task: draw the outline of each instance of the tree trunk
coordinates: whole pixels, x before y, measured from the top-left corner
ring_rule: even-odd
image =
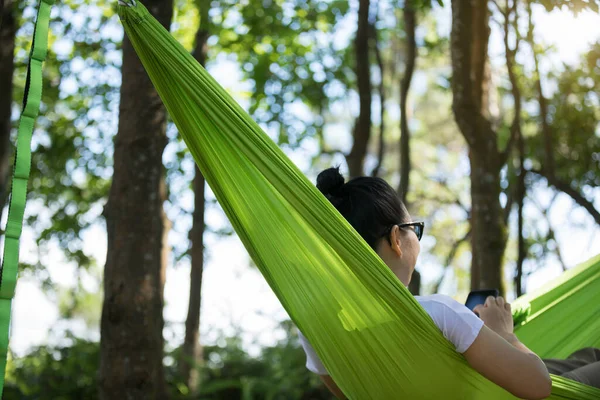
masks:
[[[205,182],[204,177],[196,166],[193,184],[195,199],[192,230],[190,231],[191,251],[190,290],[188,309],[185,325],[185,336],[181,351],[180,372],[183,380],[192,394],[196,393],[199,387],[199,372],[197,367],[202,363],[202,348],[199,338],[200,316],[201,305],[204,251],[203,240],[203,236],[205,228],[204,220],[205,202],[204,194]]]
[[[511,85],[511,90],[514,102],[514,113],[513,120],[511,124],[511,134],[506,152],[509,152],[513,138],[517,139],[518,161],[519,169],[518,169],[516,193],[518,228],[517,232],[518,238],[518,254],[515,277],[515,289],[517,298],[523,294],[523,266],[527,252],[524,237],[524,217],[523,213],[524,201],[526,194],[525,180],[527,171],[524,166],[525,154],[525,144],[521,129],[521,111],[522,107],[521,90],[515,70],[516,64],[515,58],[519,45],[520,37],[516,35],[517,39],[514,48],[510,48],[509,41],[509,36],[512,16],[514,21],[512,24],[515,30],[519,29],[517,24],[518,18],[517,14],[518,8],[517,0],[513,0],[511,5],[507,4],[504,25],[504,40],[507,68]],[[505,215],[509,214],[510,210],[508,209]]]
[[[417,52],[415,36],[416,24],[416,13],[414,7],[413,0],[406,0],[403,11],[404,21],[404,27],[406,35],[407,47],[407,53],[405,71],[404,75],[401,81],[400,96],[400,101],[401,123],[400,128],[401,132],[400,145],[400,173],[401,175],[399,189],[403,202],[407,205],[407,195],[409,188],[409,179],[411,166],[410,161],[410,133],[408,125],[407,104],[408,95],[415,67]]]
[[[197,367],[202,361],[202,347],[199,340],[199,334],[204,254],[203,237],[205,229],[204,213],[205,209],[205,179],[196,165],[193,186],[195,196],[193,220],[193,226],[190,232],[191,250],[190,291],[188,310],[185,326],[185,337],[181,352],[180,372],[183,380],[192,394],[196,394],[199,387],[199,372]],[[193,54],[197,61],[204,66],[206,62],[207,52],[207,41],[209,36],[208,27],[208,11],[211,4],[200,4],[201,22],[196,35],[196,42]]]
[[[489,18],[490,14],[488,9],[487,0],[472,1],[473,5],[471,19],[473,38],[471,44],[472,48],[471,53],[471,75],[474,100],[481,113],[485,118],[489,117],[489,101],[490,67],[488,57],[488,50],[489,38],[491,31],[489,25]]]
[[[379,47],[379,42],[376,28],[374,24],[370,25],[370,30],[373,41],[373,47],[375,54],[377,63],[380,73],[380,81],[378,87],[378,92],[380,100],[380,122],[378,144],[377,163],[372,172],[372,177],[378,177],[381,171],[383,164],[385,152],[385,106],[386,100],[384,80],[385,70],[383,61]]]
[[[497,288],[504,294],[502,274],[503,258],[507,237],[502,208],[500,204],[500,170],[502,166],[501,156],[496,143],[496,135],[489,121],[485,116],[487,105],[486,95],[488,82],[486,78],[487,46],[490,32],[488,23],[489,15],[487,2],[452,0],[452,22],[451,45],[453,76],[452,80],[453,102],[453,111],[458,125],[469,146],[469,154],[471,170],[471,195],[472,199],[471,222],[472,256],[471,285],[473,289]]]
[[[14,66],[14,58],[16,27],[16,20],[14,10],[17,4],[10,0],[0,0],[4,4],[0,14],[1,21],[0,28],[0,140],[0,214],[4,208],[8,195],[11,167],[11,150],[10,135],[12,126],[11,119]]]
[[[99,376],[100,399],[167,399],[163,363],[163,303],[163,292],[168,252],[167,239],[169,224],[163,209],[166,193],[162,156],[166,143],[166,110],[127,37],[123,42],[122,81],[118,131],[115,141],[113,180],[105,210],[108,238],[107,260],[104,275],[104,298],[101,322],[101,352]],[[145,6],[165,27],[169,27],[174,5],[171,0],[147,0]]]
[[[504,294],[504,286],[502,276],[502,264],[506,241],[506,228],[504,224],[503,211],[499,201],[500,191],[500,184],[499,169],[493,167],[484,152],[479,153],[478,149],[472,149],[470,158],[471,174],[471,187],[472,207],[471,214],[472,248],[471,286],[473,290],[497,288]]]
[[[526,247],[523,234],[524,222],[523,210],[525,194],[525,177],[526,171],[524,167],[524,142],[521,132],[518,138],[519,166],[518,185],[517,189],[518,215],[518,255],[515,279],[515,288],[517,298],[523,294],[522,280],[523,278],[523,266],[526,256]]]
[[[370,76],[369,49],[369,16],[370,0],[359,0],[358,24],[355,42],[355,52],[357,81],[360,104],[359,116],[356,121],[353,134],[353,145],[351,151],[346,157],[349,170],[349,174],[351,178],[363,175],[363,166],[369,140],[371,127],[371,106],[372,100]]]

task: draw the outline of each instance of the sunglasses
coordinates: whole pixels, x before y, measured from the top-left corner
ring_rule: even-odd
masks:
[[[386,230],[382,236],[387,236],[391,230],[394,226],[398,226],[400,228],[412,227],[419,241],[420,241],[423,235],[424,229],[424,222],[409,222],[411,223],[407,223],[397,224],[392,226]]]

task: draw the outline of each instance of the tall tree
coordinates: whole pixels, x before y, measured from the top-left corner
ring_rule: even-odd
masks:
[[[11,118],[14,66],[14,58],[16,27],[16,20],[14,10],[16,3],[11,0],[0,0],[0,2],[3,6],[0,12],[0,92],[2,95],[0,97],[0,213],[7,201],[10,170],[11,166],[10,135],[12,125]]]
[[[507,239],[506,226],[503,216],[504,212],[500,203],[500,171],[506,160],[506,152],[501,152],[498,147],[496,133],[486,115],[487,111],[488,85],[487,72],[487,50],[490,33],[489,22],[489,13],[487,1],[470,2],[459,0],[452,0],[451,58],[453,74],[452,78],[453,108],[455,119],[469,147],[469,156],[471,171],[471,198],[472,206],[470,219],[471,225],[472,251],[471,285],[473,289],[490,288],[498,288],[504,293],[502,274],[503,257]]]
[[[400,141],[400,176],[399,193],[401,193],[403,202],[407,205],[407,194],[409,189],[410,163],[410,133],[408,123],[407,104],[408,96],[416,63],[417,51],[417,46],[415,37],[416,29],[416,9],[414,0],[405,0],[404,4],[403,13],[404,28],[406,37],[406,61],[404,75],[401,80],[400,91],[400,130],[401,134]]]
[[[526,192],[525,180],[527,172],[525,168],[525,143],[521,127],[522,98],[520,85],[516,68],[516,57],[521,39],[518,29],[518,0],[507,0],[505,10],[500,10],[504,15],[504,40],[505,54],[509,79],[511,86],[511,92],[514,103],[514,113],[510,128],[511,133],[510,137],[517,139],[517,155],[518,167],[516,189],[517,217],[517,222],[518,226],[517,233],[518,248],[516,269],[514,281],[515,281],[515,290],[517,297],[521,296],[523,292],[522,280],[523,276],[523,266],[526,256],[526,247],[524,237],[524,216],[523,211]],[[515,40],[515,45],[511,47],[509,41],[511,27],[513,28]],[[510,202],[508,202],[505,217],[510,211]]]
[[[188,309],[185,325],[185,335],[181,353],[180,371],[182,378],[192,393],[196,393],[199,386],[198,364],[202,362],[202,348],[199,338],[200,317],[204,258],[204,250],[203,239],[205,228],[204,214],[205,210],[205,179],[197,166],[195,166],[195,175],[192,183],[195,199],[194,203],[193,224],[190,234],[191,250],[190,291]],[[209,37],[209,18],[210,0],[200,0],[198,5],[201,14],[199,27],[196,33],[195,44],[193,55],[200,64],[205,66],[207,55],[207,41]]]
[[[377,163],[372,172],[372,176],[377,177],[380,173],[382,168],[385,152],[384,150],[385,146],[385,132],[386,128],[385,119],[385,105],[386,101],[385,84],[384,77],[385,79],[385,69],[383,59],[381,53],[378,34],[375,24],[370,24],[370,31],[373,43],[373,47],[379,71],[380,80],[377,88],[379,97],[380,109],[380,120],[377,155]]]
[[[363,166],[371,131],[371,113],[372,93],[370,77],[369,46],[369,20],[370,0],[360,0],[359,2],[357,31],[354,45],[355,57],[355,63],[359,100],[359,115],[355,122],[353,134],[353,145],[351,151],[346,156],[350,177],[355,177],[363,174]]]
[[[125,36],[123,44],[122,80],[118,132],[115,139],[113,180],[105,210],[108,238],[107,258],[104,276],[104,298],[101,321],[101,351],[99,377],[100,399],[167,399],[163,365],[163,293],[167,256],[167,242],[168,223],[163,208],[166,195],[162,157],[166,142],[166,111],[130,42]],[[148,0],[145,4],[154,17],[168,29],[173,11],[173,0]]]
[[[410,132],[408,124],[407,101],[411,83],[415,67],[417,54],[416,33],[416,9],[414,0],[405,0],[404,4],[403,13],[404,29],[406,37],[406,57],[405,70],[400,85],[400,130],[401,134],[400,141],[400,181],[398,190],[404,203],[407,204],[407,196],[409,188],[410,171],[411,167],[410,160]],[[420,292],[421,277],[419,272],[416,270],[409,285],[409,290],[417,296]]]

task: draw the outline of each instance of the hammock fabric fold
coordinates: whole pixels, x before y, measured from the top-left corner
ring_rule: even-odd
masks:
[[[522,342],[543,358],[564,358],[575,351],[584,347],[600,347],[600,255],[562,273],[560,277],[545,285],[540,289],[525,295],[513,302],[513,308],[519,312],[525,309],[527,314],[522,324],[516,327],[515,332]]]
[[[455,352],[417,302],[363,240],[237,103],[149,13],[141,3],[131,0],[118,9],[125,31],[199,167],[252,258],[292,319],[309,339],[334,379],[349,398],[360,399],[424,398],[429,399],[506,399],[512,396],[471,369],[462,356]],[[525,336],[529,335],[527,324],[541,330],[554,328],[539,308],[553,307],[552,302],[563,291],[554,291],[539,302],[522,300],[520,306],[529,312],[521,329]],[[600,390],[554,377],[553,399],[600,399]],[[587,307],[600,307],[599,302],[589,304],[589,296],[582,301]],[[596,261],[588,268],[597,272],[600,264]],[[598,276],[590,283],[598,290]],[[579,298],[577,286],[570,293]],[[556,347],[547,345],[549,355]]]

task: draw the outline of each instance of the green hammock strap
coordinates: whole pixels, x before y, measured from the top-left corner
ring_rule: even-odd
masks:
[[[28,68],[22,112],[19,125],[15,156],[14,171],[10,198],[8,218],[5,234],[4,254],[0,275],[0,365],[1,370],[0,381],[0,396],[4,383],[4,375],[7,357],[12,298],[14,296],[17,278],[19,255],[19,242],[22,230],[28,183],[31,165],[31,141],[36,119],[39,113],[42,90],[42,66],[47,54],[50,14],[53,0],[40,0]]]

